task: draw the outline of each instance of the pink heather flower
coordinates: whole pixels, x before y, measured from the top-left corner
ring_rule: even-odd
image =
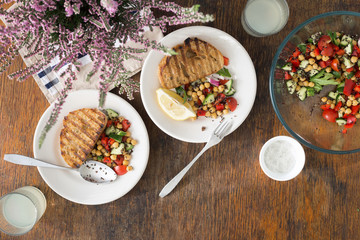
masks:
[[[117,11],[119,4],[119,3],[114,0],[101,0],[101,3],[100,1],[101,6],[105,8],[111,16],[113,14]],[[121,3],[123,1],[120,1],[120,5]]]
[[[72,7],[69,1],[65,1],[64,5],[66,14],[66,17],[68,17],[72,16],[74,12]]]

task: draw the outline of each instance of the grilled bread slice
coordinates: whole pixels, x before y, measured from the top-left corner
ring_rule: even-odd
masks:
[[[69,113],[63,120],[63,128],[60,134],[60,144],[61,154],[66,163],[73,168],[78,167],[86,160],[88,155],[92,149],[95,145],[98,139],[105,128],[107,123],[107,117],[104,113],[97,109],[84,108]]]
[[[158,77],[162,87],[169,89],[178,87],[182,85],[187,84],[217,72],[224,67],[224,58],[220,51],[210,44],[197,38],[187,38],[183,44],[177,45],[172,49],[179,54],[165,57],[160,61],[158,69]]]

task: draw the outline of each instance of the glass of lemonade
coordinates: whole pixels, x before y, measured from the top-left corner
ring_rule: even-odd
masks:
[[[289,8],[286,0],[248,0],[248,1],[242,14],[241,19],[242,25],[245,31],[249,34],[256,37],[263,37],[271,35],[276,33],[280,31],[286,24],[288,20],[289,14]]]
[[[34,187],[30,186],[26,186],[18,189],[1,197],[0,200],[0,230],[7,234],[12,235],[21,235],[26,233],[32,229],[33,227],[39,220],[45,211],[46,207],[46,200],[44,194],[38,189]]]

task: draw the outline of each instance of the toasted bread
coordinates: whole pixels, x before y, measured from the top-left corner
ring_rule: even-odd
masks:
[[[165,56],[160,62],[158,69],[158,77],[162,87],[169,89],[178,87],[182,85],[187,84],[217,72],[224,67],[224,58],[220,51],[210,44],[197,38],[187,38],[184,43],[174,47],[173,50],[177,52],[177,55]]]
[[[84,108],[69,113],[63,120],[63,128],[60,134],[60,144],[61,154],[66,163],[73,168],[78,167],[87,159],[87,157],[95,145],[101,134],[105,128],[107,123],[107,117],[104,113],[97,109]]]

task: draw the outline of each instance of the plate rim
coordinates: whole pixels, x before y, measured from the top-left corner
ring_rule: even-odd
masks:
[[[67,200],[76,203],[86,205],[99,205],[104,204],[115,201],[124,196],[134,188],[138,183],[142,177],[146,169],[149,160],[150,148],[150,142],[148,132],[145,124],[141,116],[133,106],[125,100],[119,96],[113,93],[109,92],[107,94],[117,99],[128,106],[134,113],[138,118],[139,122],[143,125],[144,132],[143,133],[146,140],[143,144],[145,144],[144,147],[145,152],[143,156],[145,156],[143,160],[144,162],[143,167],[138,177],[134,182],[132,186],[126,191],[118,195],[113,194],[113,197],[110,197],[105,200],[93,200],[89,202],[85,200],[81,201],[81,200],[74,199],[68,194],[64,194],[59,191],[58,187],[54,187],[52,183],[50,183],[48,178],[43,170],[47,169],[42,167],[37,167],[39,173],[42,178],[49,187],[57,194]],[[53,102],[43,113],[38,122],[34,133],[33,140],[33,149],[34,157],[36,158],[38,154],[39,149],[38,148],[37,142],[46,121],[48,117],[47,115],[51,114],[51,112],[56,102]],[[95,89],[81,89],[69,93],[69,96],[75,94],[82,93],[93,94],[96,93],[97,95],[99,90]],[[70,111],[82,108],[74,108],[70,107]],[[54,128],[56,124],[60,124],[60,128],[62,125],[62,123],[55,123]],[[62,119],[57,119],[57,121],[62,121]],[[105,102],[105,106],[108,99],[108,97]],[[113,183],[104,183],[107,184],[115,184]]]
[[[188,31],[196,31],[196,29],[201,29],[215,31],[229,38],[237,44],[241,48],[244,53],[246,58],[251,63],[252,69],[250,70],[252,77],[253,75],[254,83],[253,81],[254,86],[252,94],[251,105],[248,109],[244,118],[236,127],[231,130],[228,134],[230,134],[236,130],[246,119],[249,115],[254,105],[256,97],[257,89],[257,77],[255,67],[253,62],[250,56],[247,51],[242,45],[239,41],[229,34],[219,29],[213,27],[205,26],[187,26],[189,27],[184,27],[176,30],[168,34],[162,38],[159,42],[162,43],[168,39],[182,33],[186,33]],[[140,93],[143,105],[148,115],[158,128],[160,128],[163,132],[172,137],[176,139],[184,142],[195,143],[205,143],[207,140],[198,140],[186,139],[170,132],[158,122],[156,118],[152,115],[150,110],[148,106],[145,102],[143,87],[144,78],[144,67],[149,63],[151,56],[158,50],[151,50],[144,61],[141,73],[140,80]]]

